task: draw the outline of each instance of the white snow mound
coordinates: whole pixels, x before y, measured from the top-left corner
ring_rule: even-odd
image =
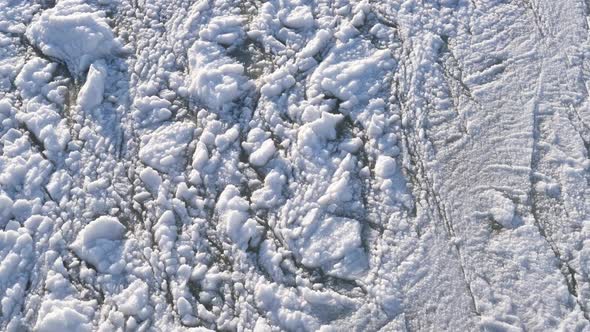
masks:
[[[193,136],[194,125],[187,123],[175,123],[168,125],[162,126],[149,135],[144,135],[141,139],[142,145],[139,152],[139,157],[143,163],[153,168],[162,172],[170,172],[179,167],[184,167],[186,160],[186,148]]]
[[[94,11],[90,6],[74,1],[61,1],[53,8],[45,11],[28,28],[26,34],[27,38],[46,55],[61,61],[65,63],[72,75],[80,76],[94,60],[108,55],[121,45],[115,40],[113,32],[105,20],[104,13],[100,11]]]
[[[188,52],[189,60],[189,67],[191,78],[190,91],[192,95],[209,108],[214,109],[218,109],[242,96],[250,81],[244,75],[244,67],[240,64],[235,62],[224,54],[224,49],[220,46],[214,43],[202,41],[197,41]]]
[[[91,326],[88,321],[87,317],[73,309],[68,307],[54,307],[55,310],[42,317],[35,327],[35,331],[43,332],[64,331],[78,331],[82,332],[91,330]]]
[[[81,230],[72,246],[72,248],[77,255],[86,262],[92,264],[100,272],[118,272],[110,268],[117,260],[117,252],[120,248],[126,228],[119,222],[117,218],[108,216],[101,216],[88,224]]]

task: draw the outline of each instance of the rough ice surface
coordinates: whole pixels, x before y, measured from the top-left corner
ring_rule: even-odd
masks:
[[[105,13],[92,7],[80,0],[64,0],[58,2],[55,7],[41,12],[28,26],[26,36],[43,54],[56,60],[64,62],[72,73],[78,75],[88,67],[93,60],[110,54],[118,46],[110,27],[105,19]]]
[[[224,54],[226,50],[217,43],[202,41],[196,41],[188,52],[190,64],[190,73],[191,77],[190,90],[191,94],[204,105],[213,110],[227,105],[231,102],[239,98],[247,87],[248,80],[244,75],[244,67]]]
[[[141,136],[141,147],[138,153],[140,160],[146,164],[162,172],[168,172],[176,168],[184,168],[184,164],[187,158],[187,146],[193,135],[193,125],[189,123],[184,123],[181,122],[167,125],[163,125],[152,133]]]
[[[590,331],[590,78],[589,3],[584,1],[382,0],[267,0],[0,0],[0,331]]]

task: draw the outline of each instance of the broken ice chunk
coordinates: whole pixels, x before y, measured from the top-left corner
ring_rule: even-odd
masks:
[[[205,105],[212,109],[220,109],[225,105],[239,98],[244,92],[248,85],[249,81],[244,74],[244,67],[225,55],[222,47],[214,43],[202,41],[197,41],[191,48],[188,53],[189,59],[189,70],[191,78],[190,89],[190,93]]]
[[[512,228],[514,227],[513,222],[515,211],[515,207],[511,202],[507,202],[507,203],[500,206],[494,207],[489,210],[494,220],[503,226],[503,227]]]
[[[154,227],[154,238],[157,243],[159,247],[163,252],[170,251],[174,246],[174,244],[177,238],[176,217],[172,211],[166,211],[159,217],[158,221]]]
[[[199,31],[199,35],[202,40],[210,41],[229,46],[233,44],[245,35],[243,25],[246,20],[242,17],[234,15],[230,16],[214,16],[206,27]]]
[[[9,221],[12,216],[12,214],[13,200],[9,197],[5,195],[0,195],[0,226],[4,225]]]
[[[307,27],[313,27],[314,21],[313,15],[309,6],[305,6],[301,5],[294,8],[288,13],[279,13],[279,17],[281,18],[281,23],[288,28],[299,29]]]
[[[344,102],[340,106],[343,110],[350,109],[359,103],[368,101],[383,86],[382,81],[387,71],[393,68],[394,62],[388,50],[376,50],[365,42],[354,39],[347,43],[334,47],[324,61],[319,65],[310,78],[310,87],[307,92],[309,98],[313,98],[322,93],[334,96]]]
[[[311,39],[299,53],[298,56],[301,58],[307,58],[315,56],[318,53],[327,45],[332,35],[328,30],[321,29],[323,30],[318,30],[316,34],[313,39]]]
[[[143,280],[135,280],[125,289],[118,295],[114,296],[114,300],[117,305],[118,310],[119,310],[126,315],[132,316],[136,316],[142,320],[147,318],[151,312],[151,308],[149,305],[149,293],[148,286]]]
[[[49,106],[36,103],[37,102],[30,102],[27,106],[27,111],[17,113],[17,120],[25,124],[25,125],[34,136],[43,144],[43,148],[51,152],[59,152],[64,150],[66,145],[70,140],[70,135],[67,129],[67,121],[60,116],[55,109]]]
[[[323,112],[320,119],[317,119],[310,123],[304,125],[298,133],[298,145],[301,149],[306,146],[315,147],[321,146],[326,140],[335,139],[337,136],[336,126],[344,119],[344,116],[340,114],[332,114],[327,112]]]
[[[80,76],[94,60],[110,54],[115,49],[120,47],[104,17],[104,13],[94,11],[90,6],[72,1],[60,1],[54,8],[44,11],[39,18],[32,23],[27,30],[26,35],[31,42],[35,45],[46,55],[52,57],[65,63],[72,75]]]
[[[56,69],[57,65],[56,63],[51,63],[43,58],[35,57],[26,62],[26,63],[16,77],[14,83],[19,90],[22,96],[27,99],[32,98],[40,94],[43,89],[51,79]]]
[[[249,158],[250,163],[254,166],[264,166],[271,158],[274,154],[276,150],[274,143],[271,139],[266,139],[259,148],[252,153]]]
[[[375,167],[375,173],[378,177],[383,178],[387,178],[395,174],[396,168],[396,164],[395,159],[388,156],[378,156]]]
[[[91,326],[89,318],[70,307],[66,305],[53,305],[50,312],[43,312],[39,315],[39,319],[35,326],[35,331],[43,332],[66,331],[78,331],[82,332],[87,331],[91,331]]]
[[[278,95],[295,84],[296,81],[291,72],[296,70],[296,67],[292,66],[285,66],[264,77],[264,81],[265,83],[260,90],[262,95],[269,97],[277,96]]]
[[[157,196],[162,179],[161,178],[157,171],[150,167],[146,167],[145,169],[141,171],[140,175],[140,179],[143,181],[146,186],[146,187],[154,197]]]
[[[96,107],[102,103],[107,70],[106,63],[101,60],[96,61],[90,66],[85,83],[80,90],[77,101],[83,110],[90,110]]]
[[[490,190],[486,195],[482,196],[481,202],[485,208],[484,212],[477,212],[474,214],[486,216],[502,227],[510,229],[516,228],[522,225],[522,220],[517,214],[516,206],[514,202],[507,193],[494,190]]]
[[[119,251],[126,229],[115,217],[106,216],[102,216],[88,223],[80,232],[71,247],[77,255],[86,262],[91,264],[100,272],[117,272],[108,270],[116,261],[118,257],[117,251]]]
[[[283,198],[281,194],[284,185],[286,181],[286,177],[277,171],[272,169],[269,174],[265,178],[263,187],[253,192],[252,197],[252,202],[256,207],[261,208],[270,208],[278,204],[281,200]]]
[[[321,267],[329,274],[348,279],[353,279],[357,278],[366,270],[368,263],[366,254],[362,248],[361,235],[361,224],[356,220],[348,218],[331,216],[325,218],[317,209],[309,212],[302,222],[303,230],[300,241],[301,245],[299,251],[302,262],[305,266],[312,267]]]
[[[181,167],[183,168],[186,161],[186,148],[193,136],[194,125],[189,123],[175,123],[160,127],[152,133],[141,137],[141,147],[139,153],[141,161],[155,169],[164,172],[170,172],[174,169]]]
[[[249,209],[249,205],[247,201],[239,195],[239,191],[234,185],[228,185],[221,194],[217,203],[216,209],[221,219],[221,224],[224,228],[224,230],[231,240],[243,249],[247,248],[250,239],[259,235],[256,227],[256,222],[249,218],[248,209]]]
[[[46,185],[46,189],[53,199],[60,201],[62,197],[69,195],[69,190],[71,186],[72,180],[71,176],[64,170],[58,170],[52,174],[48,184]]]

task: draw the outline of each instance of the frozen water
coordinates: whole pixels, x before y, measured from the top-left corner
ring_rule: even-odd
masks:
[[[588,2],[566,0],[485,1],[345,0],[194,1],[190,0],[0,0],[0,331],[590,331],[590,135]]]

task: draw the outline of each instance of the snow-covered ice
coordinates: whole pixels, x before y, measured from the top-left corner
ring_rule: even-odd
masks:
[[[88,110],[100,105],[103,101],[104,87],[107,71],[106,65],[103,60],[99,60],[91,64],[87,74],[86,81],[80,90],[77,99],[77,104],[85,110]]]
[[[213,109],[220,108],[239,98],[244,92],[248,85],[248,81],[244,74],[244,67],[240,64],[231,60],[228,56],[224,54],[224,48],[215,43],[204,41],[196,41],[188,52],[190,64],[190,73],[191,77],[190,90],[193,96],[206,106]]]
[[[106,216],[102,216],[92,221],[81,230],[75,240],[72,244],[72,248],[79,257],[96,268],[100,272],[106,272],[117,259],[117,251],[121,245],[125,231],[125,227],[115,218]],[[114,274],[113,268],[107,271]]]
[[[105,19],[105,13],[92,7],[80,0],[64,0],[58,2],[55,7],[42,12],[27,28],[26,36],[37,48],[47,56],[65,63],[73,75],[81,75],[95,59],[110,55],[119,46],[110,27]]]
[[[183,167],[186,162],[186,152],[187,146],[193,135],[193,125],[189,123],[176,123],[162,126],[150,134],[144,135],[141,139],[141,147],[138,154],[140,159],[147,165],[152,167],[162,172],[169,172],[175,169]]]
[[[0,0],[0,331],[498,331],[590,331],[590,74],[589,3],[584,1],[525,0],[521,1],[305,0]]]

